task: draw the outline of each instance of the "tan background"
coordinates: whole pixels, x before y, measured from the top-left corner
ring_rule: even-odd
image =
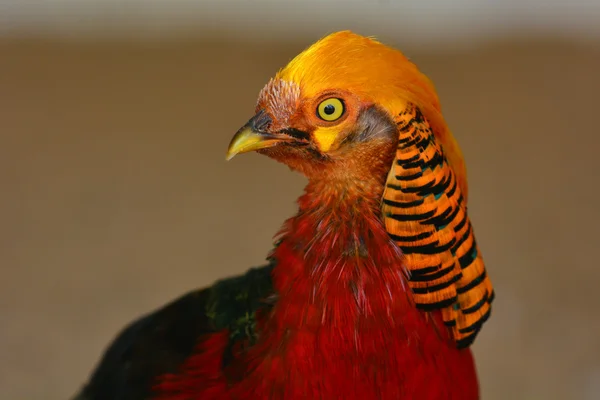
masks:
[[[80,387],[111,337],[127,322],[186,291],[261,263],[281,222],[292,213],[305,181],[282,166],[252,153],[226,163],[223,156],[231,135],[251,116],[256,95],[268,78],[291,57],[319,36],[315,35],[297,41],[266,44],[209,39],[159,42],[68,42],[41,40],[2,39],[0,47],[0,399],[65,399]],[[470,172],[470,212],[497,294],[493,315],[474,346],[484,399],[600,399],[600,268],[598,256],[600,180],[598,176],[600,57],[599,43],[576,44],[565,41],[517,39],[451,51],[403,49],[437,84],[447,120],[463,148]]]

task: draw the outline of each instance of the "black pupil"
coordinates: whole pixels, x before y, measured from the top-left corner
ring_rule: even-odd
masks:
[[[327,104],[324,108],[323,110],[326,115],[332,115],[335,111],[335,106],[331,104]]]

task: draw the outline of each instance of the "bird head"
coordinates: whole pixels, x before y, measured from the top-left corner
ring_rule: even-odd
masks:
[[[254,117],[236,133],[228,148],[228,158],[242,152],[257,151],[286,164],[310,178],[307,190],[316,200],[308,205],[329,207],[331,198],[339,205],[338,191],[352,205],[368,203],[375,215],[382,220],[389,237],[403,251],[404,265],[412,274],[409,281],[415,303],[425,310],[441,309],[444,321],[451,329],[459,347],[469,346],[490,313],[494,292],[475,239],[467,213],[467,185],[465,165],[459,148],[444,120],[433,84],[400,52],[373,39],[345,31],[329,35],[306,49],[275,75],[260,92]],[[353,220],[354,214],[345,209],[344,213],[329,213]]]
[[[396,117],[410,103],[416,105],[428,120],[441,144],[466,196],[466,173],[460,150],[443,120],[438,99],[431,81],[416,68],[402,53],[371,38],[361,36],[348,31],[342,31],[326,36],[301,53],[271,79],[260,92],[254,117],[236,133],[229,146],[227,158],[249,151],[257,151],[281,162],[313,179],[328,177],[346,178],[354,180],[385,179],[395,152],[397,137]]]

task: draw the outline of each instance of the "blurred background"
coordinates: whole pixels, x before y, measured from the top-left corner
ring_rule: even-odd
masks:
[[[190,290],[262,263],[283,220],[293,214],[305,180],[285,167],[253,153],[225,163],[224,154],[232,134],[252,115],[256,96],[271,75],[297,53],[323,35],[341,29],[351,29],[401,49],[436,82],[446,119],[463,148],[470,174],[470,212],[497,294],[492,317],[474,345],[484,399],[600,399],[600,264],[597,254],[600,220],[598,171],[600,67],[600,2],[595,0],[566,2],[534,0],[490,1],[281,1],[277,2],[88,0],[0,0],[0,399],[66,399],[79,389],[111,339],[126,323]]]

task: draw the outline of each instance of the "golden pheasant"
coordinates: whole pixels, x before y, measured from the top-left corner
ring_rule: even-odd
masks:
[[[467,179],[462,155],[446,124],[432,83],[400,52],[374,40],[345,31],[326,36],[293,59],[260,92],[254,117],[232,138],[227,157],[254,150],[305,174],[309,181],[296,215],[287,221],[278,235],[267,265],[191,293],[129,326],[113,343],[77,399],[158,399],[162,400],[223,399],[479,399],[478,379],[469,347],[489,315],[494,294],[467,213]]]

